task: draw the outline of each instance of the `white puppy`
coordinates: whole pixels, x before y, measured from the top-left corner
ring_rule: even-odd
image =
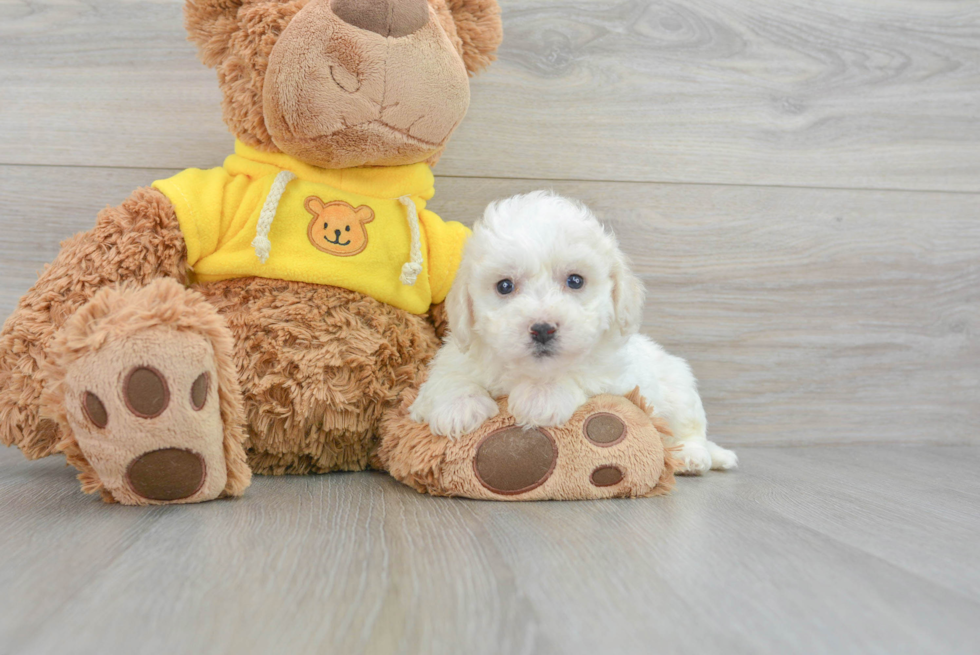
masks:
[[[599,393],[626,394],[637,386],[657,415],[670,422],[683,472],[695,473],[736,467],[737,455],[707,440],[705,414],[693,374],[685,361],[666,352],[654,341],[637,333],[641,319],[644,291],[642,283],[632,274],[614,236],[605,231],[591,212],[583,204],[540,190],[490,204],[466,246],[463,261],[445,304],[451,332],[433,361],[429,375],[410,411],[414,421],[428,423],[433,433],[453,438],[474,430],[499,411],[494,398],[508,396],[508,409],[522,425],[548,427],[565,423],[588,398]]]

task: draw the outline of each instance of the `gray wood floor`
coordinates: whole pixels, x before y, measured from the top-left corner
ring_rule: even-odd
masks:
[[[376,473],[258,479],[244,499],[184,507],[142,509],[108,506],[78,493],[73,472],[58,461],[24,462],[15,451],[0,452],[0,653],[247,653],[759,653],[975,653],[980,651],[980,478],[980,447],[874,445],[829,447],[746,447],[739,472],[681,480],[674,496],[641,500],[515,504],[429,498]]]
[[[438,164],[434,211],[471,224],[489,200],[545,186],[586,200],[616,230],[648,288],[644,330],[690,361],[698,375],[714,438],[740,450],[742,469],[681,481],[673,497],[633,501],[514,505],[425,498],[377,473],[257,480],[244,499],[192,507],[145,509],[108,507],[80,493],[72,471],[56,460],[28,463],[13,451],[0,451],[0,654],[116,652],[751,653],[980,653],[980,270],[980,5],[974,0],[502,0],[506,35],[497,64],[473,81],[471,111]],[[181,0],[0,0],[0,321],[6,317],[66,236],[91,227],[96,211],[181,168],[217,166],[231,150],[214,75],[198,63],[181,27]]]

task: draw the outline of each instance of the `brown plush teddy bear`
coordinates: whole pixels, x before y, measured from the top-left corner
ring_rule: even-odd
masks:
[[[468,76],[487,66],[502,36],[497,0],[187,0],[185,24],[205,63],[217,69],[226,123],[237,138],[235,152],[216,170],[192,169],[135,191],[121,206],[102,211],[93,230],[70,238],[5,324],[0,343],[0,440],[35,459],[61,450],[81,472],[82,489],[125,504],[193,502],[243,493],[252,472],[274,474],[364,469],[376,444],[379,420],[403,390],[413,388],[438,343],[440,304],[451,284],[467,232],[462,225],[444,222],[424,207],[433,194],[431,170],[470,102]]]
[[[235,152],[218,169],[190,169],[136,191],[120,206],[102,211],[93,230],[69,239],[5,324],[0,341],[0,442],[16,445],[31,459],[62,451],[78,470],[83,489],[108,501],[137,505],[197,502],[244,493],[252,474],[297,474],[382,467],[407,484],[435,494],[502,499],[591,498],[661,494],[672,486],[673,461],[664,450],[660,432],[638,396],[594,398],[565,426],[547,431],[520,429],[506,412],[457,442],[440,439],[408,420],[406,411],[445,328],[440,304],[451,286],[469,230],[443,220],[425,208],[433,193],[432,165],[466,112],[469,97],[468,76],[488,65],[502,36],[496,0],[187,0],[186,25],[205,63],[218,69],[226,122],[237,137]]]

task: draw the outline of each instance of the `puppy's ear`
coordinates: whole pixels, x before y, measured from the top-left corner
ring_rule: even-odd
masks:
[[[472,342],[474,321],[473,304],[469,290],[470,272],[466,257],[464,256],[458,270],[454,281],[446,297],[445,308],[448,319],[449,331],[455,341],[462,352],[467,352]]]
[[[613,285],[613,302],[615,319],[623,336],[635,334],[639,329],[642,318],[642,312],[645,290],[643,284],[631,271],[626,256],[617,248],[614,255],[611,274]]]

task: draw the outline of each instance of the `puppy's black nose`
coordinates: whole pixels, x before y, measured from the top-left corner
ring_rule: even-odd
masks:
[[[532,325],[529,330],[533,341],[540,344],[546,344],[555,338],[557,327],[553,325],[545,323],[537,323]]]
[[[341,234],[341,230],[337,229],[335,229],[335,235],[338,240],[339,240]]]

